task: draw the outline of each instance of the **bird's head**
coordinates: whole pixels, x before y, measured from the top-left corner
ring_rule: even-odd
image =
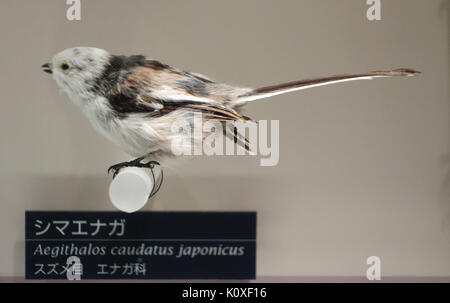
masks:
[[[111,55],[106,51],[98,48],[88,47],[74,47],[62,51],[54,56],[50,62],[42,65],[43,71],[51,74],[61,89],[70,95],[75,94],[82,94],[88,91],[92,86],[95,79],[99,78],[109,61]]]

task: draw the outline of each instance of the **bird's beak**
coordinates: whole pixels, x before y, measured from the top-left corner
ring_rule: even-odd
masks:
[[[46,63],[41,66],[42,67],[44,72],[51,74],[52,74],[51,64],[50,63]]]

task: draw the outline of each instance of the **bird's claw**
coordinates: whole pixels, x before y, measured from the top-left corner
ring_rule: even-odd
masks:
[[[121,169],[128,166],[126,162],[120,163],[110,166],[108,169],[108,173],[109,175],[112,171],[113,173],[113,180]]]
[[[112,172],[113,172],[113,179],[114,179],[121,169],[125,167],[135,167],[148,168],[153,169],[155,165],[159,165],[160,167],[160,163],[156,161],[150,161],[146,163],[143,163],[139,161],[142,159],[138,159],[131,161],[127,162],[123,162],[113,165],[108,168],[108,174]]]
[[[156,161],[150,161],[146,163],[144,163],[140,162],[145,158],[143,157],[128,162],[124,162],[113,165],[108,168],[108,175],[112,170],[113,174],[113,179],[116,177],[120,170],[124,167],[134,167],[149,168],[153,177],[154,184],[156,181],[155,175],[153,170],[155,166],[156,165],[160,166],[160,178],[158,178],[159,182],[157,183],[158,185],[153,188],[151,193],[150,194],[149,199],[153,196],[158,192],[161,187],[163,180],[163,172],[160,163]]]

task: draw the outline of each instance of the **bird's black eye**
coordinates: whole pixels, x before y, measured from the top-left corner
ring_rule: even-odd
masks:
[[[69,65],[67,63],[63,63],[61,66],[62,71],[63,70],[65,70],[69,69]]]

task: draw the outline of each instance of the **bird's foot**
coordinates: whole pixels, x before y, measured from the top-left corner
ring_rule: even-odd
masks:
[[[153,169],[155,165],[160,165],[160,163],[156,161],[150,161],[146,163],[144,163],[140,162],[145,158],[137,158],[137,159],[130,161],[126,162],[122,162],[111,166],[108,169],[108,174],[112,172],[113,172],[113,178],[117,177],[116,176],[122,168],[127,167],[135,167],[148,168]]]

